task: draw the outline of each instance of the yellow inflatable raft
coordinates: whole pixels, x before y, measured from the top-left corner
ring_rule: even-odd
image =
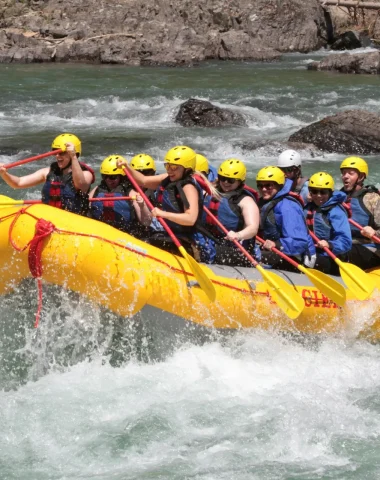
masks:
[[[196,280],[184,257],[171,254],[138,240],[103,223],[40,204],[17,206],[4,205],[6,197],[0,196],[0,295],[9,294],[23,279],[40,276],[45,281],[78,292],[118,314],[129,317],[149,306],[206,327],[222,329],[258,328],[291,331],[314,334],[348,332],[355,336],[360,335],[376,340],[380,332],[380,316],[377,291],[366,301],[356,300],[348,290],[346,304],[342,309],[323,295],[310,283],[305,275],[276,271],[303,296],[305,308],[299,317],[293,320],[289,319],[268,294],[268,285],[254,268],[211,267],[201,265],[202,269],[211,280],[216,290],[216,300],[211,302]]]

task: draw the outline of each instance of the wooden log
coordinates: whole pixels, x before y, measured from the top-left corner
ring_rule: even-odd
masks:
[[[326,6],[330,5],[332,6],[353,7],[378,10],[380,9],[380,3],[355,1],[349,0],[319,0],[322,5],[322,6]]]

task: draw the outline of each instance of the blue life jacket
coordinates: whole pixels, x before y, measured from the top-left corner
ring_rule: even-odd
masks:
[[[370,185],[363,188],[355,192],[347,197],[347,203],[349,204],[351,212],[351,218],[356,222],[363,226],[370,226],[375,229],[375,224],[373,215],[367,208],[364,203],[363,197],[368,193],[373,193],[380,194],[375,186]],[[354,225],[350,224],[353,239],[354,238],[363,238],[360,233],[360,230],[356,227]]]
[[[368,210],[364,203],[364,196],[368,193],[375,193],[379,195],[378,189],[372,185],[368,185],[348,195],[347,202],[350,208],[351,218],[364,227],[369,226],[377,230],[373,214]],[[360,234],[360,230],[350,223],[352,238],[355,239],[355,243],[360,243],[367,247],[379,249],[380,245],[376,243],[371,243],[370,239],[365,237]]]
[[[204,204],[210,211],[224,226],[227,230],[240,231],[244,226],[244,220],[241,208],[239,204],[244,197],[249,196],[256,202],[255,198],[253,194],[243,188],[238,189],[227,193],[220,192],[221,198],[219,199],[209,195],[205,196]],[[219,229],[211,217],[204,212],[202,220],[203,223],[210,232],[216,237],[224,237],[226,234]]]
[[[259,203],[260,211],[260,224],[262,235],[265,240],[280,241],[282,252],[292,256],[313,255],[315,252],[315,248],[307,229],[300,201],[291,194],[292,180],[286,179],[284,186],[271,200],[267,201],[260,199]]]
[[[230,192],[221,192],[221,198],[219,199],[211,195],[206,195],[204,202],[206,207],[210,210],[211,214],[219,220],[228,231],[238,231],[244,228],[244,220],[241,208],[239,205],[240,201],[248,195],[256,202],[256,197],[251,191],[243,187]],[[202,223],[206,230],[208,255],[214,259],[216,254],[215,243],[223,243],[225,238],[225,234],[215,223],[211,216],[203,212]],[[255,245],[255,238],[244,240],[242,244],[250,253],[254,253]],[[212,263],[209,258],[208,263]],[[236,248],[234,245],[232,248]]]
[[[210,165],[209,166],[209,172],[207,176],[208,181],[212,183],[216,181],[218,177],[217,169],[214,166]]]
[[[352,241],[350,227],[348,220],[348,214],[342,204],[346,199],[346,194],[340,191],[334,191],[332,195],[326,203],[321,206],[316,206],[314,202],[309,202],[304,209],[304,214],[308,228],[321,240],[325,240],[329,242],[330,248],[335,255],[341,255],[349,252],[352,247]],[[317,253],[326,256],[328,254],[322,249],[317,248]]]
[[[99,220],[123,231],[130,232],[131,230],[131,226],[137,221],[134,207],[131,201],[125,200],[107,200],[109,201],[91,202],[91,214],[92,218]],[[132,189],[131,185],[124,182],[118,185],[114,190],[110,190],[103,180],[95,190],[93,198],[122,197],[129,196]]]
[[[74,213],[85,215],[87,212],[89,207],[88,194],[90,187],[86,193],[76,189],[74,183],[71,170],[69,173],[63,174],[56,161],[50,165],[50,169],[45,182],[42,188],[42,203],[50,205]],[[90,171],[93,176],[93,182],[95,179],[93,169],[80,161],[80,165],[83,171]]]

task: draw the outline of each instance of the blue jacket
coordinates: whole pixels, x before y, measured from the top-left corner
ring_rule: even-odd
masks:
[[[304,204],[308,203],[309,190],[308,189],[309,185],[309,181],[307,180],[302,186],[299,192],[300,197],[301,197],[304,202]]]
[[[216,181],[218,177],[217,169],[211,165],[209,165],[209,172],[207,177],[209,181],[211,183]]]
[[[291,190],[293,180],[287,179],[283,187],[271,200],[264,202],[260,200],[260,223],[264,239],[267,240],[278,241],[282,250],[285,254],[293,256],[314,254],[315,250],[310,236],[308,232],[303,214],[302,206],[299,202],[288,195]]]
[[[319,239],[328,241],[330,248],[335,255],[339,255],[344,254],[350,251],[352,247],[352,240],[350,226],[347,213],[341,204],[346,201],[346,194],[340,191],[334,191],[331,197],[326,203],[318,207],[311,201],[305,206],[304,213],[307,223],[311,228]],[[317,249],[318,253],[324,255],[328,255],[321,249]]]

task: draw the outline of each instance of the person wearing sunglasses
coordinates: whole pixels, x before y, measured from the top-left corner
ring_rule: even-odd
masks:
[[[207,178],[209,182],[214,183],[217,179],[217,171],[215,167],[209,164],[209,163],[208,159],[204,156],[200,154],[196,154],[196,171],[201,173]]]
[[[265,242],[262,246],[261,255],[261,262],[271,267],[292,271],[299,271],[271,250],[274,246],[298,262],[303,261],[306,266],[312,267],[315,260],[315,248],[304,219],[302,206],[296,195],[291,195],[292,179],[286,179],[283,171],[275,166],[269,166],[261,169],[256,176],[257,187],[261,197],[259,201],[260,215],[260,231]]]
[[[299,194],[304,202],[305,204],[309,200],[308,195],[308,178],[302,176],[302,170],[301,172],[302,162],[301,157],[299,153],[294,150],[287,150],[282,152],[278,158],[277,165],[284,173],[286,178],[292,180],[292,187],[291,191]]]
[[[82,152],[81,143],[80,139],[76,136],[70,133],[65,133],[57,136],[52,143],[52,150],[63,150],[56,154],[56,161],[52,163],[49,167],[42,168],[31,174],[20,177],[8,173],[1,163],[0,166],[0,175],[9,186],[16,189],[20,189],[32,187],[40,184],[44,184],[42,188],[42,202],[49,205],[78,214],[86,215],[88,210],[88,194],[91,185],[95,180],[94,172],[89,166],[78,160]]]
[[[148,208],[140,195],[135,191],[127,180],[124,171],[116,165],[118,161],[125,161],[124,157],[117,155],[111,155],[104,159],[101,165],[100,170],[102,180],[99,185],[90,192],[90,198],[100,198],[105,200],[105,201],[91,202],[91,209],[90,213],[92,218],[99,220],[120,230],[136,236],[139,232],[139,224],[146,226],[150,224],[151,220],[150,212]],[[136,196],[135,200],[106,200],[107,198],[124,197],[127,196]]]
[[[308,190],[312,200],[304,207],[304,214],[308,228],[320,239],[316,245],[316,249],[317,256],[314,268],[328,274],[339,275],[339,266],[328,255],[322,248],[327,247],[344,262],[348,259],[348,254],[352,247],[352,241],[349,221],[347,212],[342,204],[346,201],[346,194],[341,191],[334,191],[334,181],[331,175],[325,172],[317,172],[310,177]]]
[[[217,197],[208,194],[205,198],[205,205],[210,211],[224,226],[229,231],[227,236],[217,227],[212,217],[204,213],[203,222],[207,230],[212,237],[212,242],[209,243],[209,248],[212,249],[211,262],[224,265],[235,266],[251,266],[251,264],[232,242],[232,240],[238,240],[249,251],[253,254],[255,246],[255,238],[260,224],[259,212],[254,194],[245,186],[246,168],[241,160],[234,158],[229,158],[219,166],[216,184]]]
[[[181,145],[174,147],[167,152],[164,158],[164,166],[167,173],[153,176],[145,176],[140,172],[133,169],[124,162],[119,162],[118,166],[125,166],[141,187],[151,189],[157,189],[156,196],[156,204],[159,205],[152,210],[153,221],[151,227],[157,232],[150,237],[149,242],[173,253],[177,253],[177,249],[168,235],[156,226],[155,217],[163,218],[181,241],[187,250],[203,261],[208,262],[207,248],[200,258],[201,245],[205,242],[204,234],[200,230],[200,226],[203,209],[203,189],[193,177],[196,166],[196,152],[188,146]],[[205,180],[208,187],[212,189],[211,184]]]
[[[343,184],[342,191],[347,194],[347,202],[350,206],[352,219],[364,227],[362,231],[350,224],[353,243],[349,258],[350,262],[355,264],[364,269],[374,268],[380,266],[380,244],[376,243],[370,238],[375,235],[380,237],[380,197],[378,189],[373,185],[363,185],[369,173],[367,161],[359,157],[351,156],[342,161],[340,168]]]

